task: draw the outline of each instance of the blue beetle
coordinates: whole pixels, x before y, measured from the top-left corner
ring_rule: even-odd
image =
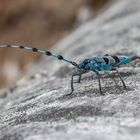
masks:
[[[74,83],[73,80],[74,76],[79,76],[78,82],[80,83],[82,74],[86,73],[90,71],[93,71],[96,75],[98,79],[99,86],[99,90],[101,95],[104,95],[102,91],[101,86],[100,77],[101,79],[100,71],[116,71],[122,83],[124,88],[126,89],[126,86],[118,70],[118,67],[122,65],[126,64],[136,59],[140,59],[140,57],[136,56],[126,56],[108,55],[108,54],[103,56],[90,58],[85,60],[79,64],[75,63],[77,62],[71,61],[69,60],[64,58],[63,56],[54,54],[49,51],[41,50],[36,48],[32,48],[30,47],[19,45],[0,45],[0,48],[18,48],[23,49],[25,50],[34,52],[43,54],[48,56],[52,56],[58,59],[58,60],[62,60],[66,62],[71,64],[76,67],[72,74],[71,83],[71,92],[68,94],[66,95],[70,95],[72,94],[74,90],[73,83]]]
[[[75,76],[79,76],[79,78],[78,82],[80,83],[82,74],[86,73],[90,71],[93,71],[96,75],[98,79],[99,86],[99,90],[101,95],[104,95],[102,91],[101,86],[100,77],[101,79],[100,71],[116,71],[123,85],[124,89],[126,89],[126,87],[125,83],[122,78],[117,68],[122,65],[126,64],[136,59],[140,59],[140,57],[136,56],[124,56],[108,55],[109,54],[102,56],[98,57],[94,57],[92,58],[86,59],[81,63],[79,64],[75,70],[72,75],[71,82],[71,88],[72,90],[70,94],[68,94],[68,95],[72,94],[74,90],[73,85],[73,77]]]

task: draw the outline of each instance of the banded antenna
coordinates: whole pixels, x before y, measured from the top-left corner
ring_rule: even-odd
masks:
[[[0,48],[18,48],[33,52],[40,53],[44,55],[51,56],[52,56],[58,59],[58,60],[62,60],[73,65],[74,66],[78,66],[78,64],[76,62],[72,61],[69,60],[64,58],[63,56],[54,54],[49,51],[42,50],[35,48],[25,46],[19,45],[0,45]]]

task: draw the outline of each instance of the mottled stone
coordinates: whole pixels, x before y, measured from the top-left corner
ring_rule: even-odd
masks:
[[[74,86],[76,91],[70,96],[64,96],[70,92],[70,75],[72,67],[67,64],[59,62],[50,58],[50,59],[40,63],[21,78],[11,90],[7,91],[6,96],[0,99],[0,139],[3,140],[50,140],[107,140],[140,140],[140,62],[136,61],[120,69],[121,74],[127,86],[127,90],[124,90],[117,76],[118,86],[115,85],[113,80],[106,78],[102,78],[102,85],[105,96],[100,96],[99,93],[97,79],[93,73],[89,73],[83,76],[81,84],[76,83]],[[119,0],[121,1],[116,1],[100,16],[94,20],[84,25],[83,25],[57,45],[55,51],[68,58],[70,58],[75,61],[80,61],[86,58],[104,54],[119,54],[130,55],[132,54],[140,56],[140,21],[139,23],[140,15],[140,0]]]

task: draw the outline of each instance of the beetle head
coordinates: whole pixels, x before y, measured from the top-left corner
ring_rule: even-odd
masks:
[[[88,65],[89,59],[85,59],[84,61],[79,64],[78,63],[75,69],[74,68],[73,74],[74,76],[83,74],[88,72],[90,69]]]

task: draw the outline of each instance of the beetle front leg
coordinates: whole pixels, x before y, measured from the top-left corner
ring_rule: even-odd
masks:
[[[72,75],[71,80],[71,92],[65,96],[68,96],[72,94],[74,90],[73,83],[74,83],[73,80],[74,75]]]

